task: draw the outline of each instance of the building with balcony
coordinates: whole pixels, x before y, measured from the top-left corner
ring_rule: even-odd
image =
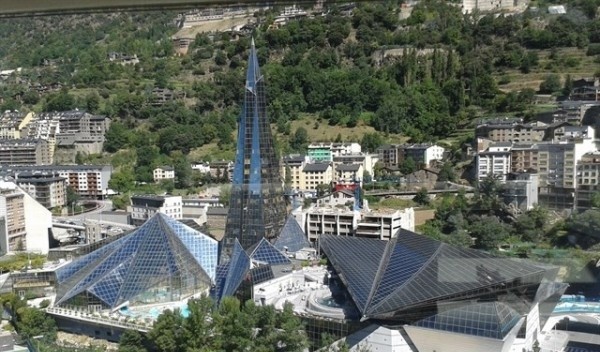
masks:
[[[322,185],[331,185],[333,178],[333,168],[331,162],[320,162],[318,163],[311,163],[307,164],[303,167],[302,172],[304,179],[300,178],[300,190],[304,191],[313,192],[317,192],[317,186]]]
[[[66,206],[66,178],[60,177],[58,173],[15,173],[15,181],[17,185],[42,205],[48,209]]]
[[[384,240],[389,240],[402,228],[413,231],[415,224],[414,208],[408,208],[401,210],[379,210],[375,211],[367,210],[350,210],[350,207],[336,206],[311,207],[306,213],[306,221],[305,232],[309,241],[314,242],[318,240],[322,234],[329,234],[339,236],[351,236],[373,238]],[[348,201],[353,202],[353,199]]]
[[[19,139],[27,137],[26,132],[26,127],[33,119],[33,112],[26,113],[22,113],[17,111],[5,111],[0,117],[0,139]]]
[[[66,185],[72,187],[77,194],[83,197],[94,198],[104,198],[108,193],[108,186],[112,173],[112,166],[108,165],[52,165],[42,166],[37,165],[33,166],[4,166],[0,167],[0,173],[13,177],[18,177],[18,174],[35,173],[58,174],[58,176],[66,179]]]
[[[513,144],[510,153],[510,160],[511,164],[510,169],[511,172],[516,173],[532,171],[538,171],[538,145],[534,143],[525,143],[523,144]]]
[[[103,137],[108,130],[110,125],[110,119],[103,115],[93,115],[83,111],[74,110],[70,111],[41,113],[36,116],[34,120],[43,122],[41,123],[36,123],[37,126],[30,131],[30,134],[35,134],[36,129],[43,128],[55,124],[50,121],[58,121],[58,126],[55,131],[56,146],[63,148],[72,148],[76,151],[87,153],[101,153],[105,138]]]
[[[6,181],[0,181],[0,252],[4,254],[25,251],[46,254],[49,248],[49,236],[52,226],[52,214],[43,206],[21,189],[14,182]]]
[[[312,162],[332,162],[334,157],[349,154],[361,154],[361,147],[359,143],[344,143],[324,142],[319,143],[311,143],[308,147],[307,155]]]
[[[4,140],[0,140],[0,165],[5,165],[9,166],[16,165],[50,165],[53,161],[53,150],[50,150],[50,147],[47,141],[39,139],[6,139]]]
[[[131,205],[128,211],[130,212],[133,225],[139,226],[155,215],[157,213],[161,213],[173,219],[183,219],[182,196],[168,196],[146,195],[133,195],[131,198]]]
[[[153,179],[155,182],[159,182],[162,180],[174,180],[175,178],[175,171],[173,167],[171,166],[159,166],[153,170]]]
[[[497,142],[529,143],[543,141],[545,139],[547,124],[539,122],[531,123],[524,123],[522,119],[514,118],[506,118],[504,119],[496,119],[483,122],[477,125],[475,131],[475,137],[488,139]]]
[[[508,142],[498,142],[490,145],[486,151],[478,153],[476,158],[477,162],[476,171],[477,180],[481,181],[487,177],[491,176],[497,179],[504,181],[506,180],[506,175],[511,171],[511,152],[512,144]]]
[[[577,166],[577,172],[576,207],[582,209],[590,208],[593,206],[592,201],[592,197],[598,192],[600,192],[600,152],[596,151],[594,152],[586,153],[580,160]]]
[[[439,162],[443,161],[445,149],[443,147],[433,144],[394,144],[390,145],[384,145],[377,149],[378,155],[378,159],[387,167],[396,167],[409,157],[417,164],[425,167],[429,167],[435,162]]]

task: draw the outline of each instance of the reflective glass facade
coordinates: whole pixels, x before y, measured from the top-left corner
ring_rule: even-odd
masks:
[[[274,144],[266,111],[265,87],[264,78],[260,71],[256,50],[252,41],[247,72],[244,101],[239,121],[237,144],[229,211],[226,223],[225,236],[223,240],[222,262],[226,260],[231,255],[236,238],[245,250],[264,238],[274,240],[279,234],[285,220],[286,212],[285,200],[283,194],[283,183],[280,175],[279,164],[275,151]]]
[[[287,219],[285,224],[279,236],[273,245],[274,247],[283,252],[296,252],[304,248],[309,248],[312,246],[308,240],[306,235],[298,223],[291,214]]]
[[[58,287],[56,305],[79,306],[100,305],[104,308],[114,308],[127,301],[132,305],[173,301],[179,300],[209,287],[216,278],[218,245],[215,240],[158,212],[157,214],[131,233],[57,270]]]
[[[384,320],[393,323],[412,323],[464,305],[479,302],[501,302],[520,314],[525,314],[536,300],[536,294],[541,282],[551,269],[538,266],[528,262],[496,257],[481,251],[455,247],[402,229],[392,240],[388,241],[351,237],[323,235],[320,241],[321,247],[364,319]]]
[[[463,307],[446,311],[424,319],[413,324],[417,326],[458,333],[498,339],[503,339],[517,324],[522,319],[521,315],[507,305],[497,302],[488,302],[484,303],[472,304]]]
[[[277,249],[265,239],[263,238],[257,245],[250,248],[249,251],[249,255],[252,260],[273,265],[284,264],[292,264],[289,258]]]

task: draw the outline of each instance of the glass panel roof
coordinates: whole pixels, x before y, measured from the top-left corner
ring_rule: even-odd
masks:
[[[309,248],[312,246],[308,240],[306,235],[298,223],[292,215],[290,215],[287,220],[278,238],[273,245],[277,249],[283,252],[287,249],[287,251],[292,252],[296,252],[304,248]]]
[[[532,287],[537,288],[545,273],[545,269],[522,261],[515,261],[509,258],[499,258],[478,250],[458,248],[406,230],[402,230],[389,242],[373,239],[325,235],[321,236],[321,247],[343,282],[354,301],[364,317],[385,319],[390,318],[399,311],[442,300],[455,299],[459,300],[497,292],[505,292],[507,287],[528,287],[527,295]],[[520,302],[531,303],[531,297],[524,297]]]
[[[188,291],[196,281],[208,284],[216,277],[216,269],[218,245],[215,240],[176,221],[159,212],[130,234],[57,270],[57,277],[62,277],[57,296],[58,305],[86,290],[92,293],[109,306],[113,307],[139,294],[160,282],[167,282],[172,278],[176,278],[180,289]]]
[[[514,310],[503,303],[495,302],[487,302],[467,305],[463,307],[446,311],[419,321],[414,324],[416,326],[453,332],[490,338],[503,339],[517,323],[521,320],[521,316]]]
[[[362,313],[365,310],[368,298],[376,276],[380,262],[387,243],[388,242],[363,238],[328,235],[322,235],[320,239],[321,247],[326,254],[331,264],[335,269],[340,278],[347,288],[357,306]]]
[[[220,292],[219,301],[224,296],[228,296],[233,295],[241,283],[250,267],[250,259],[242,247],[240,243],[236,240],[234,245],[232,254],[222,291]]]
[[[253,260],[263,262],[274,265],[281,264],[291,264],[291,261],[288,257],[278,250],[272,245],[264,237],[252,252],[249,257]]]

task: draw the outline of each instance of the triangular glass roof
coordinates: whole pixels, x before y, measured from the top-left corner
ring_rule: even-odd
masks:
[[[222,297],[233,295],[241,283],[250,267],[250,258],[243,249],[240,243],[236,239],[233,249],[232,255],[229,264],[223,287],[218,296],[219,302]]]
[[[497,339],[502,339],[518,324],[521,319],[521,315],[505,304],[498,302],[486,302],[482,303],[470,304],[459,308],[453,309],[428,317],[413,324],[416,326],[465,334]]]
[[[277,249],[283,252],[287,251],[292,252],[296,252],[304,248],[310,248],[311,246],[308,240],[306,235],[298,223],[295,219],[293,215],[289,215],[287,220],[283,227],[279,236],[273,245]]]
[[[160,213],[158,213],[131,233],[57,270],[59,285],[57,292],[57,305],[63,303],[77,295],[86,291],[94,295],[109,307],[114,307],[151,288],[158,283],[174,278],[182,285],[196,285],[196,281],[209,285],[216,277],[218,243],[213,239]]]
[[[291,264],[291,260],[284,254],[275,248],[269,241],[264,238],[262,238],[260,242],[253,248],[249,255],[252,260],[270,264],[272,265],[287,264]]]
[[[525,262],[516,262],[509,258],[501,258],[476,250],[455,247],[406,230],[402,230],[389,242],[373,239],[325,235],[321,236],[321,247],[338,274],[364,318],[393,318],[397,312],[438,301],[476,297],[490,291],[499,291],[507,287],[527,287],[539,285],[545,273],[545,269]]]

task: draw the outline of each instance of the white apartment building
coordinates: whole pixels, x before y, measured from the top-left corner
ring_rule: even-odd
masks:
[[[175,178],[175,172],[173,167],[169,166],[159,166],[153,170],[153,178],[154,182],[158,182],[162,180],[174,180]]]
[[[490,145],[486,151],[478,153],[477,158],[477,166],[476,170],[477,176],[477,180],[480,181],[491,175],[505,182],[507,174],[511,171],[511,143],[505,142],[497,143]]]
[[[312,162],[329,162],[333,161],[333,157],[349,154],[360,154],[362,149],[360,143],[341,143],[324,142],[320,143],[312,143],[308,146],[308,150],[307,154]]]
[[[405,158],[411,157],[415,162],[424,164],[427,167],[431,166],[432,162],[437,161],[442,161],[444,156],[445,148],[434,144],[412,144],[414,145],[409,145],[404,148],[404,152]]]
[[[24,173],[50,173],[66,179],[66,185],[72,187],[81,197],[102,198],[108,195],[108,186],[112,173],[112,166],[108,165],[59,165],[35,166],[14,166],[0,167],[0,172],[13,176]]]
[[[139,226],[158,212],[160,212],[174,219],[183,219],[182,196],[169,196],[147,195],[135,195],[131,197],[131,205],[128,210],[131,214],[133,225]]]
[[[309,241],[316,241],[321,234],[326,234],[342,236],[351,236],[375,238],[383,240],[388,240],[394,236],[400,228],[414,231],[415,221],[413,208],[407,208],[402,210],[354,211],[337,207],[314,207],[309,209],[306,213],[306,218],[305,233],[307,234]]]
[[[548,186],[562,188],[575,188],[578,186],[577,179],[577,165],[585,154],[597,151],[597,147],[594,138],[586,138],[584,139],[538,144],[538,172],[540,176],[540,186]]]

